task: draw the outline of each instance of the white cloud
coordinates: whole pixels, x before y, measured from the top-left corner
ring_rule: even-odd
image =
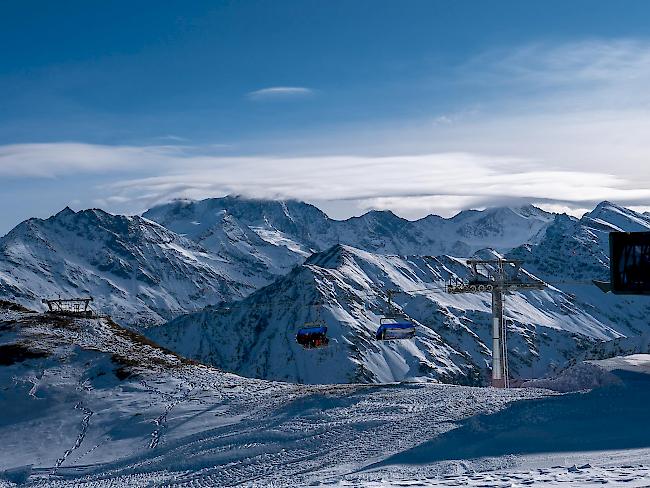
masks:
[[[566,203],[579,207],[606,199],[622,202],[650,201],[650,189],[646,182],[626,180],[609,174],[596,172],[551,170],[531,161],[460,153],[442,153],[412,156],[370,157],[349,156],[284,158],[191,158],[184,161],[182,171],[173,171],[164,175],[122,181],[111,186],[110,190],[139,202],[144,207],[179,196],[198,198],[231,193],[268,198],[286,198],[354,201],[371,208],[392,208],[409,216],[421,216],[431,212],[452,213],[469,206],[485,206],[497,203],[532,201]]]
[[[188,142],[190,140],[184,137],[178,136],[171,134],[166,134],[168,135],[159,136],[155,139],[162,140],[171,141],[175,143]]]
[[[127,170],[137,170],[145,166],[155,166],[159,160],[169,154],[177,153],[182,149],[178,146],[109,146],[70,142],[68,143],[37,143],[0,145],[0,175],[19,177],[42,177],[49,178],[77,172],[88,173]]]
[[[268,87],[247,93],[247,97],[254,101],[273,100],[277,100],[308,97],[314,94],[313,90],[305,87],[285,86],[278,86],[274,87]]]
[[[27,144],[0,147],[0,173],[23,177],[68,175],[83,172],[115,173],[110,183],[99,184],[93,192],[93,204],[104,205],[110,210],[139,211],[176,197],[201,198],[232,193],[265,198],[292,198],[304,200],[349,201],[351,208],[390,208],[407,217],[420,217],[429,213],[452,214],[463,208],[532,201],[580,210],[606,198],[625,204],[645,205],[650,201],[650,178],[627,179],[608,172],[592,170],[563,170],[538,160],[473,153],[451,152],[418,155],[370,156],[349,155],[288,157],[226,157],[212,154],[197,147],[175,146],[130,147],[64,143],[60,144]]]
[[[481,89],[488,88],[505,88],[511,91],[511,95],[518,96],[520,89],[530,102],[534,102],[550,92],[554,98],[561,94],[573,97],[593,99],[594,93],[605,93],[610,90],[626,97],[610,101],[617,107],[639,97],[650,99],[645,89],[650,72],[650,42],[646,40],[628,39],[586,40],[567,43],[539,43],[525,45],[517,48],[487,51],[471,59],[459,67],[454,74],[455,82]],[[609,102],[601,98],[599,105]]]

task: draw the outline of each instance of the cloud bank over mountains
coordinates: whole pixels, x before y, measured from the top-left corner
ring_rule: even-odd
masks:
[[[115,174],[111,182],[99,185],[93,203],[108,207],[121,204],[137,211],[177,197],[202,198],[216,195],[235,194],[266,198],[348,201],[367,208],[391,208],[408,217],[418,217],[434,211],[450,214],[467,207],[488,206],[509,201],[529,201],[544,205],[564,205],[570,208],[581,208],[604,199],[634,204],[650,201],[650,189],[646,181],[627,179],[603,172],[580,169],[572,170],[549,167],[547,162],[467,153],[437,153],[417,155],[377,156],[223,156],[199,152],[197,147],[169,146],[107,146],[65,143],[16,145],[0,148],[0,173],[16,177],[65,177],[77,172]]]

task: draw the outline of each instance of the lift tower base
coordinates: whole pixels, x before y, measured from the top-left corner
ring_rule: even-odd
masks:
[[[464,281],[460,279],[450,280],[445,290],[451,294],[491,292],[492,298],[492,373],[491,386],[498,388],[509,388],[509,377],[506,335],[507,331],[504,310],[505,295],[509,292],[524,290],[537,290],[545,288],[546,284],[526,273],[526,280],[522,279],[521,268],[522,261],[499,258],[490,260],[468,260],[467,264],[472,268],[472,275],[469,281]]]

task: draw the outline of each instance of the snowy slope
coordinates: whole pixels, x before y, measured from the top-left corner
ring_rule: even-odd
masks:
[[[647,417],[650,375],[633,372],[647,369],[648,355],[597,363],[619,377],[620,382],[588,393],[561,395],[534,389],[505,390],[424,383],[393,385],[328,385],[308,386],[248,379],[189,362],[104,319],[76,319],[29,313],[1,304],[0,313],[0,488],[14,488],[19,481],[25,487],[74,488],[175,486],[181,488],[208,486],[290,487],[315,485],[368,487],[441,486],[646,486],[650,474]]]
[[[595,390],[512,404],[508,408],[493,414],[472,418],[460,427],[378,463],[359,473],[353,473],[334,486],[386,487],[391,486],[464,486],[487,487],[514,486],[624,486],[647,487],[650,476],[650,428],[647,422],[647,405],[650,400],[650,355],[635,355],[590,363],[615,380]]]
[[[180,353],[247,376],[312,383],[369,381],[382,382],[425,377],[447,382],[482,384],[486,382],[490,361],[490,295],[447,295],[443,286],[450,276],[467,278],[470,272],[463,259],[447,257],[387,256],[338,245],[327,251],[314,255],[286,276],[228,308],[211,309],[181,317],[149,333],[154,340]],[[586,311],[575,307],[570,296],[556,289],[509,294],[506,302],[510,333],[509,342],[511,372],[515,378],[538,377],[566,364],[571,358],[591,344],[622,336],[597,309]],[[418,324],[417,336],[414,340],[379,343],[373,339],[380,315],[387,305],[384,293],[387,289],[403,290],[394,298],[399,308]],[[303,323],[316,317],[318,301],[323,303],[321,314],[328,326],[332,344],[327,349],[303,351],[294,340],[295,332]]]
[[[509,256],[525,260],[527,270],[568,293],[571,298],[572,306],[590,313],[597,310],[605,323],[628,338],[616,341],[629,352],[647,352],[647,350],[634,350],[634,343],[641,349],[646,348],[649,341],[650,327],[647,318],[650,314],[650,300],[646,297],[622,296],[604,294],[590,282],[594,279],[609,281],[609,233],[613,231],[650,231],[650,217],[607,202],[602,202],[591,212],[578,219],[564,215],[556,216],[555,221],[547,229],[541,240],[535,245],[524,245],[512,251]]]
[[[199,201],[179,200],[152,208],[142,215],[147,218],[157,222],[178,233],[203,244],[206,248],[211,248],[210,236],[221,233],[224,219],[236,222],[247,230],[247,240],[255,245],[261,255],[275,254],[275,260],[281,259],[280,266],[285,266],[287,271],[294,265],[300,263],[313,252],[336,242],[330,219],[316,207],[302,202],[290,201],[256,200],[233,196],[228,196],[221,198],[212,198]]]
[[[110,314],[120,322],[135,325],[163,322],[180,313],[201,308],[208,304],[242,297],[271,280],[272,275],[249,258],[235,260],[232,256],[207,251],[198,244],[144,218],[111,215],[100,210],[87,210],[75,212],[67,208],[47,220],[31,219],[22,223],[0,240],[0,297],[11,299],[32,307],[41,307],[40,299],[44,297],[93,295],[95,307]]]
[[[105,319],[76,319],[0,309],[0,449],[0,488],[16,486],[6,480],[25,480],[27,485],[44,487],[99,486],[127,487],[173,486],[302,486],[363,467],[454,428],[460,420],[483,413],[494,413],[514,400],[534,398],[550,394],[539,390],[504,391],[428,384],[387,386],[339,385],[304,386],[247,379],[188,362]]]
[[[233,197],[225,197],[221,199],[209,199],[198,201],[177,200],[169,204],[155,207],[144,213],[143,217],[157,222],[171,230],[201,244],[204,248],[242,259],[254,260],[277,274],[284,274],[294,265],[300,262],[311,253],[311,247],[319,247],[309,239],[308,232],[305,228],[308,224],[316,227],[318,221],[324,222],[328,218],[314,206],[296,202],[263,201],[250,200]],[[301,236],[300,241],[294,240],[297,235]]]

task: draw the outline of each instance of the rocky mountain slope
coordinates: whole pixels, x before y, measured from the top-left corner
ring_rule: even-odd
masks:
[[[237,228],[247,228],[270,245],[283,247],[289,263],[297,264],[312,253],[322,251],[336,244],[343,244],[381,254],[420,255],[450,254],[466,257],[487,246],[502,251],[536,240],[553,220],[553,215],[533,206],[492,208],[482,211],[463,211],[449,220],[433,215],[412,222],[387,211],[371,211],[361,216],[340,221],[331,219],[316,207],[302,202],[257,200],[231,196],[198,201],[180,200],[151,209],[144,216],[211,249],[221,245],[223,241],[213,237],[222,233],[224,219]],[[249,232],[245,239],[259,249],[259,242]],[[264,249],[259,257],[262,262],[269,251]],[[273,260],[281,266],[287,266],[275,256]]]
[[[312,383],[327,382],[385,382],[427,377],[447,382],[483,384],[487,377],[490,358],[490,324],[491,296],[487,293],[472,295],[447,295],[443,287],[449,277],[468,278],[470,273],[464,259],[448,257],[386,256],[338,245],[327,251],[314,255],[286,276],[227,308],[210,309],[184,316],[150,332],[155,340],[180,353],[247,376]],[[511,370],[515,377],[537,377],[565,364],[578,351],[593,342],[612,339],[622,336],[600,312],[575,308],[571,297],[558,289],[552,288],[539,292],[512,293],[507,297],[507,315],[509,319]],[[373,338],[380,317],[387,308],[385,292],[389,289],[402,290],[394,299],[398,307],[418,324],[416,339],[404,341],[378,342]],[[330,347],[322,350],[302,350],[293,337],[303,323],[317,317],[319,301],[323,303],[320,314],[329,327]]]
[[[645,352],[643,337],[649,335],[649,325],[647,318],[650,313],[650,299],[642,296],[625,296],[605,294],[591,284],[592,279],[609,280],[609,233],[613,231],[650,231],[650,217],[646,216],[609,202],[602,202],[591,212],[578,219],[564,215],[557,215],[553,224],[548,227],[544,236],[537,245],[524,245],[513,250],[508,256],[524,260],[527,269],[549,283],[554,283],[571,297],[573,307],[593,313],[597,311],[602,315],[603,320],[628,338],[616,341],[626,343],[630,346],[637,344],[638,348],[628,346],[629,352]]]

